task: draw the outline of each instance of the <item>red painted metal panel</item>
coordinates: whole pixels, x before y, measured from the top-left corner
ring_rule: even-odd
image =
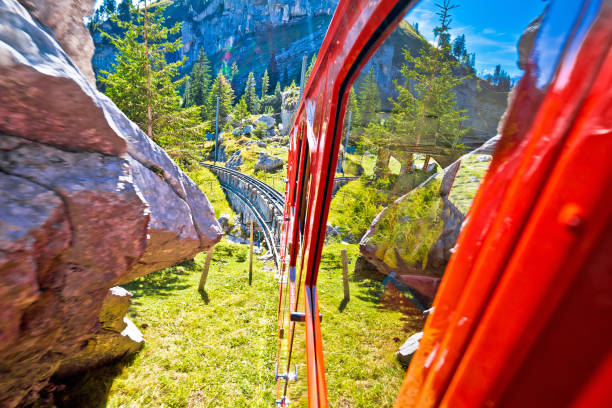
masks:
[[[547,394],[539,384],[542,378],[554,378],[550,384],[564,384],[559,375],[562,364],[539,365],[538,375],[528,379],[521,366],[532,344],[545,338],[543,328],[563,312],[561,300],[569,302],[567,287],[581,267],[580,260],[583,254],[602,253],[605,249],[587,245],[583,235],[579,245],[568,238],[567,226],[561,225],[559,217],[573,220],[573,208],[587,209],[589,200],[600,205],[609,196],[611,170],[609,162],[600,161],[592,149],[609,152],[611,137],[601,138],[588,133],[576,134],[582,116],[610,120],[610,112],[586,113],[585,108],[598,86],[609,89],[612,85],[606,75],[607,63],[600,73],[601,61],[609,51],[612,36],[611,27],[610,2],[602,3],[597,21],[590,27],[589,8],[597,2],[584,2],[583,10],[577,19],[574,38],[570,39],[559,73],[541,102],[535,71],[528,72],[519,86],[501,142],[489,172],[475,200],[467,223],[458,240],[457,251],[451,260],[434,304],[435,311],[427,323],[419,351],[412,363],[395,406],[562,406],[566,404],[549,404],[556,394],[549,388]],[[602,206],[596,212],[600,219],[591,221],[588,236],[598,238],[605,237],[608,213]],[[523,122],[521,100],[531,101],[540,107],[529,130]],[[544,350],[559,361],[565,359],[565,353],[549,338]],[[558,334],[571,327],[571,321],[563,319]],[[576,382],[563,388],[577,393],[581,384]],[[538,353],[524,364],[541,361]],[[590,30],[580,31],[580,24],[589,24]],[[606,270],[603,260],[597,267],[599,271]],[[580,148],[577,142],[580,138],[587,143]],[[598,103],[605,105],[611,101],[601,98]],[[595,352],[601,358],[607,350]],[[602,129],[611,129],[609,121]],[[589,31],[586,37],[577,35]],[[578,181],[571,184],[572,175]],[[578,251],[585,244],[582,255]]]
[[[293,138],[302,137],[304,146],[308,144],[310,167],[310,177],[300,178],[307,158],[301,155],[299,162],[290,165],[298,171],[288,173],[287,197],[296,197],[296,204],[301,200],[299,189],[303,184],[308,190],[308,205],[306,210],[303,240],[300,244],[296,233],[290,240],[286,235],[284,243],[292,242],[293,249],[290,264],[298,264],[300,277],[304,271],[306,319],[306,329],[309,396],[309,407],[327,407],[325,375],[316,289],[317,277],[337,159],[348,90],[363,64],[400,21],[408,4],[416,2],[396,0],[373,1],[369,0],[341,0],[335,13],[320,51],[296,115],[294,126],[305,126],[306,135],[293,133]],[[289,219],[283,230],[286,234],[290,231],[299,231],[299,221],[304,215],[296,205],[294,214],[285,205],[285,217]],[[301,262],[297,260],[301,246]]]

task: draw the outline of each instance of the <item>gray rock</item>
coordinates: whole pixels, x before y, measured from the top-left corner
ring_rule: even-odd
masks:
[[[284,162],[280,159],[269,155],[261,151],[259,154],[258,160],[253,167],[257,170],[262,170],[270,172],[277,170],[283,167]]]
[[[228,234],[231,230],[232,227],[230,223],[230,215],[226,213],[224,213],[220,215],[220,216],[217,220],[222,229],[222,230],[224,234]]]
[[[257,142],[257,146],[261,148],[265,148],[267,145],[265,144],[267,143],[261,140],[258,140]]]
[[[83,16],[92,16],[94,9],[94,0],[18,0],[37,21],[50,29],[53,33],[55,38],[91,84],[95,86],[95,78],[91,63],[94,51],[94,45],[88,31],[83,22]]]
[[[423,336],[423,332],[419,332],[414,334],[409,337],[399,349],[397,353],[397,357],[400,362],[403,366],[408,366],[414,354],[418,349],[420,341]]]
[[[127,148],[126,141],[114,131],[106,119],[95,89],[80,72],[55,40],[36,23],[23,7],[14,0],[0,0],[0,132],[62,147],[100,152],[105,154],[118,155],[124,154]]]
[[[267,129],[271,129],[273,128],[275,124],[275,120],[272,116],[266,115],[262,115],[257,118],[256,122],[260,122],[265,124]]]
[[[491,161],[492,157],[493,156],[485,155],[479,155],[477,159],[478,162],[486,162]]]
[[[127,294],[115,287],[107,297],[109,287],[192,257],[221,239],[221,229],[205,196],[174,162],[109,100],[94,89],[53,37],[40,26],[16,0],[0,0],[0,373],[0,407],[32,404],[53,375],[65,375],[112,360],[141,348],[142,338],[135,326],[123,317],[127,304]],[[74,14],[85,7],[80,2],[23,0],[50,29],[64,30],[75,25]],[[62,21],[58,9],[64,10],[66,21]],[[56,38],[71,39],[58,32]],[[68,3],[79,7],[70,9]]]
[[[237,151],[233,153],[225,164],[225,167],[234,169],[238,169],[238,167],[242,164],[243,160],[241,153],[241,150],[237,150]]]

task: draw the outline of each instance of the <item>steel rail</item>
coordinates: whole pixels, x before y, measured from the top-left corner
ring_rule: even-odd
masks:
[[[284,202],[284,196],[279,192],[267,184],[253,177],[247,175],[236,170],[207,163],[200,163],[201,165],[210,169],[231,174],[245,181],[249,184],[254,186],[261,191],[262,195],[269,200],[281,216],[283,212]]]
[[[257,210],[255,205],[243,194],[239,190],[227,185],[221,184],[221,187],[227,191],[229,191],[236,196],[247,205],[258,223],[262,229],[264,233],[264,238],[266,241],[269,249],[272,253],[274,258],[275,263],[278,267],[280,261],[279,256],[279,248],[276,242],[275,243],[274,235],[261,214]]]

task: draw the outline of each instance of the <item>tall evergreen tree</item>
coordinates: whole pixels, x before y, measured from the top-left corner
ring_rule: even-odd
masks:
[[[234,114],[235,120],[239,123],[248,118],[249,114],[247,105],[245,95],[242,95],[234,110]]]
[[[467,54],[465,36],[464,34],[461,35],[456,37],[452,44],[452,53],[457,59],[461,60]]]
[[[114,0],[104,0],[103,7],[102,5],[103,10],[107,17],[109,17],[116,12],[117,7],[116,6],[116,1]]]
[[[227,123],[227,117],[232,113],[232,109],[234,97],[234,91],[231,85],[224,75],[220,72],[215,79],[211,87],[209,107],[210,105],[210,111],[209,116],[213,121],[215,120],[217,99],[219,96],[219,121],[221,125]]]
[[[263,100],[266,96],[268,93],[270,80],[267,69],[266,69],[263,76],[262,80],[261,95],[261,99]]]
[[[253,72],[250,72],[247,80],[244,93],[248,109],[251,114],[255,114],[259,113],[260,103],[256,91],[256,83],[255,78]]]
[[[462,137],[468,130],[461,127],[462,122],[467,119],[466,111],[458,109],[454,88],[462,83],[465,78],[453,76],[453,69],[458,63],[451,55],[451,45],[445,40],[450,28],[450,10],[456,7],[448,0],[444,0],[439,6],[439,25],[435,30],[438,34],[438,40],[435,47],[422,47],[418,57],[412,57],[408,50],[404,50],[406,64],[402,65],[401,72],[405,80],[404,84],[394,83],[399,96],[395,100],[391,100],[393,108],[390,120],[390,133],[394,139],[386,142],[386,146],[398,149],[405,145],[433,144],[444,147],[457,148]]]
[[[282,107],[282,94],[280,82],[281,81],[277,81],[276,84],[274,93],[275,99],[275,101],[274,108],[276,112],[280,112]]]
[[[375,121],[377,113],[380,111],[381,103],[379,95],[379,91],[374,70],[374,66],[372,64],[361,85],[358,99],[359,101],[359,117],[361,126],[365,127],[370,123]]]
[[[105,38],[109,39],[117,51],[116,61],[111,72],[103,70],[99,79],[105,86],[105,92],[128,117],[135,122],[171,155],[180,161],[186,158],[194,143],[200,140],[203,130],[198,116],[199,108],[181,109],[178,89],[183,85],[185,79],[176,79],[179,69],[185,64],[185,59],[168,64],[165,55],[177,52],[182,46],[180,37],[173,41],[168,40],[168,36],[176,36],[180,31],[180,22],[169,28],[165,26],[163,14],[165,7],[159,6],[154,9],[141,11],[131,10],[134,14],[129,21],[121,21],[115,14],[111,17],[124,34],[120,36],[113,36],[106,33],[102,33]]]
[[[280,75],[278,67],[276,61],[276,57],[274,52],[271,52],[270,57],[270,59],[267,71],[269,72],[270,79],[270,83],[275,83],[279,81],[280,79]]]
[[[131,7],[131,0],[122,0],[119,4],[117,8],[118,18],[122,21],[128,21],[131,19],[131,15],[130,11]]]
[[[202,120],[210,120],[207,114],[210,110],[208,103],[210,102],[209,98],[211,78],[209,61],[203,49],[200,49],[197,61],[193,64],[191,74],[188,80],[188,85],[185,92],[184,104],[186,107],[195,106],[202,106]]]

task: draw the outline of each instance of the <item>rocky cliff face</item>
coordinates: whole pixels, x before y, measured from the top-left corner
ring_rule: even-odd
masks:
[[[283,75],[286,68],[289,79],[287,85],[294,78],[298,83],[302,55],[312,56],[319,49],[339,0],[188,0],[176,0],[171,2],[166,11],[167,24],[182,22],[181,35],[183,46],[177,58],[187,57],[186,72],[197,58],[200,48],[204,49],[211,61],[215,72],[236,62],[239,68],[239,72],[234,82],[243,86],[250,71],[253,71],[259,81],[273,58],[277,66],[276,79]],[[108,69],[114,57],[112,48],[97,32],[93,36],[96,47],[93,61],[94,69],[98,72],[102,69]],[[112,26],[107,23],[101,29],[108,32]]]
[[[132,345],[124,336],[132,337],[121,324],[108,326],[108,320],[100,315],[105,298],[114,294],[108,288],[192,257],[220,240],[221,231],[208,200],[159,147],[142,132],[107,98],[95,90],[74,60],[63,50],[53,32],[54,27],[65,27],[77,20],[69,14],[91,9],[93,0],[79,8],[62,10],[71,23],[61,22],[59,14],[50,20],[36,20],[17,0],[0,0],[0,407],[12,407],[33,402],[55,372],[67,374],[104,361],[109,356],[85,352],[86,359],[77,357],[92,346],[92,337],[122,336],[129,345],[119,350],[129,350]],[[55,1],[22,0],[29,10],[51,10]],[[74,49],[73,57],[82,64],[87,60],[87,50],[80,54]],[[86,31],[72,31],[72,39],[81,32],[83,44],[89,40]]]
[[[229,66],[236,62],[240,71],[233,81],[238,95],[242,93],[249,72],[254,72],[259,85],[265,70],[276,66],[276,73],[271,72],[271,88],[279,78],[287,86],[293,79],[299,84],[302,56],[318,52],[339,0],[204,0],[198,1],[176,0],[171,2],[166,11],[167,24],[182,22],[181,35],[183,46],[177,58],[187,57],[184,73],[188,72],[202,47],[210,59],[215,73],[222,69],[229,75]],[[507,93],[499,92],[478,77],[467,80],[456,89],[459,107],[468,111],[469,119],[463,124],[471,129],[463,141],[468,146],[477,147],[496,134],[497,125],[506,105]],[[425,42],[407,22],[403,21],[375,53],[362,72],[367,72],[370,66],[374,65],[381,96],[383,111],[390,111],[391,107],[388,98],[396,95],[393,80],[401,80],[400,68],[404,62],[403,51],[407,49],[416,56]],[[95,44],[93,63],[96,72],[109,69],[114,59],[114,50],[98,31],[93,36]],[[286,113],[282,123],[287,130],[291,115]],[[112,31],[111,24],[106,23],[100,28],[104,31]],[[359,90],[359,78],[354,87]]]

